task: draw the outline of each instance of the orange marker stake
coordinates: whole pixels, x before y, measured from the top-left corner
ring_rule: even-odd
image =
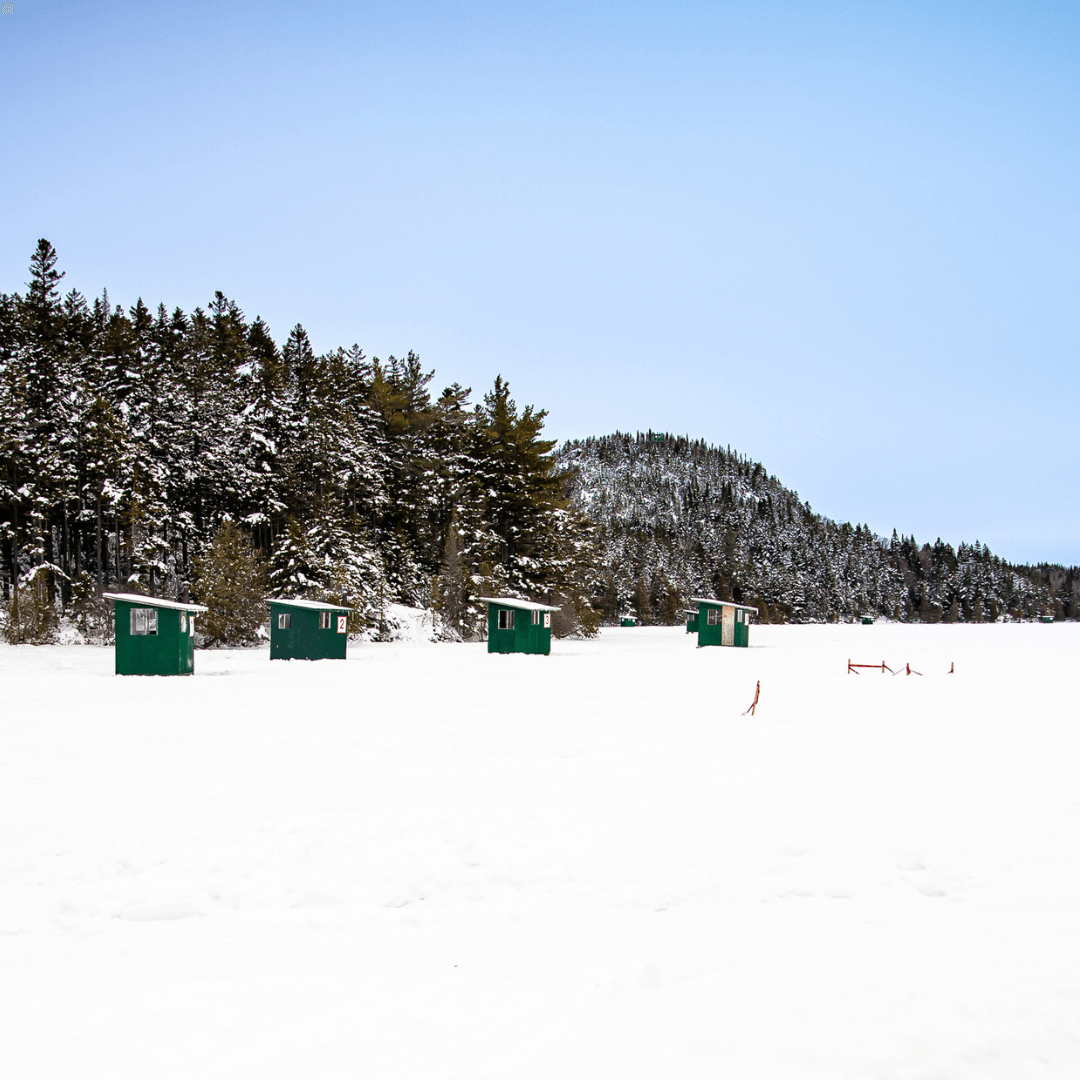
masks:
[[[760,679],[757,682],[754,699],[750,707],[741,715],[748,715],[746,714],[754,715],[756,707],[758,703],[760,695]]]

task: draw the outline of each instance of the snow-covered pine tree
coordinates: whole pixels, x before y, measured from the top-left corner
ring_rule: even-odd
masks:
[[[289,507],[284,476],[284,447],[292,394],[287,365],[263,320],[257,317],[249,327],[247,349],[251,366],[241,374],[244,401],[248,402],[241,419],[244,475],[240,500],[242,521],[253,531],[259,549],[268,557],[274,546],[275,539],[284,528]]]
[[[35,580],[34,595],[42,608],[54,602],[54,584],[63,571],[59,565],[54,530],[66,501],[65,481],[70,479],[67,450],[71,433],[71,416],[67,391],[67,343],[59,284],[64,274],[56,269],[57,253],[48,240],[40,239],[31,260],[28,293],[17,302],[16,363],[21,368],[25,394],[26,422],[33,449],[26,461],[29,470],[21,485],[26,512],[25,533],[20,549],[28,564],[27,583]]]
[[[247,532],[226,517],[218,528],[211,542],[194,561],[195,576],[192,589],[193,597],[209,609],[199,624],[202,635],[212,644],[231,646],[249,645],[257,642],[259,629],[266,621],[266,572],[265,565]]]
[[[460,640],[466,635],[466,620],[470,598],[470,579],[463,554],[461,538],[457,528],[456,518],[452,516],[447,528],[443,557],[439,572],[433,581],[431,605],[439,619],[440,636],[449,640]]]

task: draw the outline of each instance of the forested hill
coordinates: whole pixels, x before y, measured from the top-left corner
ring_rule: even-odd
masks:
[[[607,619],[628,611],[647,621],[672,622],[688,596],[707,595],[758,605],[765,620],[844,619],[863,613],[920,621],[977,621],[1048,614],[1061,618],[1080,618],[1080,568],[1009,565],[976,541],[954,549],[942,541],[920,544],[911,536],[878,537],[866,526],[835,522],[816,513],[759,464],[731,451],[681,437],[650,432],[607,436],[568,442],[557,451],[560,465],[571,472],[571,504],[599,525],[603,567],[602,603]]]
[[[704,593],[756,603],[767,619],[836,619],[869,612],[907,619],[990,619],[1048,614],[1080,618],[1080,570],[1008,566],[981,546],[918,545],[907,536],[884,541],[867,530],[823,519],[755,463],[730,452],[668,435],[614,435],[556,447],[543,433],[545,411],[517,405],[501,377],[473,404],[470,390],[454,382],[435,394],[418,357],[368,359],[357,345],[317,354],[299,323],[280,347],[266,324],[217,291],[204,309],[150,308],[139,300],[127,309],[62,288],[56,251],[43,239],[33,254],[26,293],[0,294],[0,630],[12,642],[56,640],[65,617],[92,638],[109,622],[105,590],[141,591],[168,598],[188,593],[211,608],[201,632],[226,644],[253,640],[266,616],[265,595],[329,599],[357,610],[354,626],[383,627],[389,601],[433,608],[446,637],[483,633],[482,595],[508,594],[557,603],[556,632],[587,631],[630,610],[647,621],[676,621],[688,597]]]

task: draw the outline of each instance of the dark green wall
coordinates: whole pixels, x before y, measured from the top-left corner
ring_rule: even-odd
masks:
[[[156,635],[131,635],[130,630],[131,609],[143,607],[150,608],[154,605],[114,600],[115,638],[115,672],[122,675],[184,675],[193,673],[194,641],[191,618],[187,613],[172,608],[157,608],[158,628]],[[188,629],[181,631],[181,615]]]
[[[519,609],[508,609],[488,604],[488,653],[522,653],[546,655],[550,653],[551,629],[543,626],[544,612],[539,613],[541,622],[537,625],[532,624],[532,612]],[[514,629],[498,630],[498,614],[499,610],[512,610],[514,614]]]
[[[722,622],[712,626],[708,625],[708,610],[713,609],[722,610],[723,605],[719,603],[713,604],[700,603],[697,618],[698,646],[722,646]],[[734,624],[734,647],[748,647],[749,624],[739,617],[739,609],[735,609],[737,618]]]
[[[347,616],[347,609],[331,609],[331,625],[329,629],[320,629],[319,622],[320,610],[294,607],[270,602],[270,633],[271,659],[346,659],[347,634],[337,632],[337,616]],[[278,629],[278,614],[289,614],[292,620],[290,629]]]

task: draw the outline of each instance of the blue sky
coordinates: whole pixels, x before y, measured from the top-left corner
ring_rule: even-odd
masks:
[[[359,342],[371,356],[417,350],[441,386],[456,379],[481,393],[501,372],[519,400],[549,409],[548,433],[560,438],[652,427],[728,444],[758,460],[824,514],[926,539],[981,540],[1013,560],[1080,562],[1080,505],[1074,494],[1080,378],[1080,5],[1049,3],[510,3],[71,4],[16,0],[14,14],[0,16],[3,172],[0,291],[22,290],[32,246],[43,235],[57,245],[68,285],[121,302],[198,306],[220,288],[282,339],[299,320],[320,349]]]

